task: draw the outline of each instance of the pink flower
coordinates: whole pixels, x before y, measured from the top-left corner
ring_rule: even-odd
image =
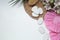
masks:
[[[45,16],[44,19],[46,25],[49,30],[56,32],[60,32],[60,22],[59,19],[60,21],[60,17],[56,12],[50,11],[51,12],[48,11]]]
[[[44,23],[45,21],[46,26],[50,33],[50,36],[51,40],[60,40],[60,14],[59,16],[56,12],[52,11],[48,11],[45,16],[44,19]]]

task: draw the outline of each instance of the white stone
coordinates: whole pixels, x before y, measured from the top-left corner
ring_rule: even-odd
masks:
[[[31,10],[33,11],[37,10],[38,7],[37,6],[33,6]]]
[[[43,9],[39,7],[39,9],[37,6],[33,6],[35,7],[32,7],[32,10],[35,14],[39,14],[38,15],[43,13]]]
[[[39,15],[40,13],[39,9],[36,10],[32,12],[36,13],[35,14]]]
[[[35,14],[39,14],[40,12],[38,8],[34,7],[33,6],[32,10]]]
[[[34,17],[37,17],[40,16],[34,13],[32,13],[33,18]]]
[[[43,34],[41,35],[45,34],[45,30],[42,26],[38,28],[40,29],[39,30],[40,34]]]
[[[38,21],[37,21],[40,26],[43,22],[43,18],[39,18]]]
[[[50,40],[49,34],[47,33],[46,33],[42,36],[42,40]]]
[[[40,8],[38,9],[40,14],[43,14],[43,10],[44,9]]]

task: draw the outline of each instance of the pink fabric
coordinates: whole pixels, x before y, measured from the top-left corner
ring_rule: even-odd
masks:
[[[45,16],[44,19],[44,23],[45,21],[46,26],[50,33],[51,40],[60,40],[60,36],[59,38],[60,34],[60,15],[57,15],[56,12],[52,11],[48,11]]]

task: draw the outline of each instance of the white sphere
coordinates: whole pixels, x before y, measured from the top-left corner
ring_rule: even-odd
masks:
[[[39,14],[43,14],[43,9],[41,8],[39,8]]]
[[[37,21],[40,26],[43,22],[43,18],[39,18],[38,21]]]
[[[37,17],[40,16],[34,13],[32,13],[33,18],[34,17]]]

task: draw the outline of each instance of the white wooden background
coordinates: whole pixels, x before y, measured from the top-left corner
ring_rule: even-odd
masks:
[[[28,16],[24,9],[23,4],[20,8],[19,6],[11,7],[8,5],[8,1],[10,0],[0,0],[0,40],[41,40],[41,36],[39,31],[39,27],[40,27],[37,23],[37,21]],[[46,26],[44,24],[41,26]]]

